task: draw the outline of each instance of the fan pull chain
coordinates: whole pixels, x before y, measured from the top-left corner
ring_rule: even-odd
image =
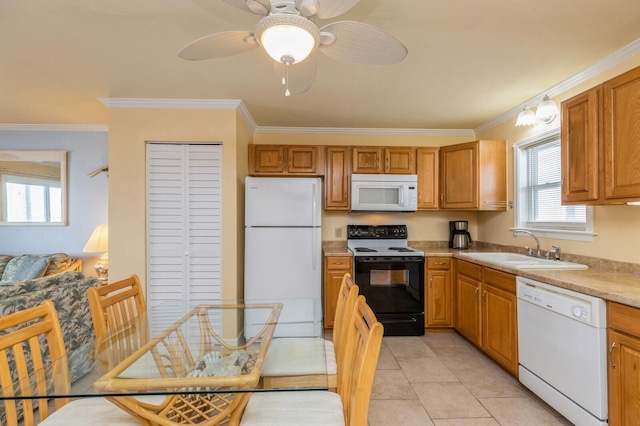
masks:
[[[289,63],[286,63],[285,67],[286,69],[286,86],[285,97],[289,97],[291,94],[289,90]]]
[[[284,66],[283,69],[283,73],[282,84],[286,86],[285,97],[289,97],[291,94],[289,88],[289,67],[293,62],[294,64],[294,60],[292,57],[288,56],[284,56],[280,59]]]

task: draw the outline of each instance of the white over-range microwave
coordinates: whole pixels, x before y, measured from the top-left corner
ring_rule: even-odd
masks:
[[[417,209],[417,175],[381,174],[351,174],[351,211],[356,212],[374,211],[375,212],[415,212]]]

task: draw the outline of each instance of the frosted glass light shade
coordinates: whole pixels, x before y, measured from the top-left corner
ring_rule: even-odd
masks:
[[[536,115],[530,108],[526,107],[519,113],[517,120],[516,126],[524,126],[533,125],[537,124],[538,120],[537,121]]]
[[[311,22],[307,19],[297,15],[270,15],[260,20],[256,26],[255,36],[261,45],[274,60],[278,62],[284,62],[282,58],[292,58],[294,63],[300,62],[307,58],[310,53],[319,45],[320,33],[316,25]]]
[[[537,107],[536,112],[536,116],[538,120],[546,124],[550,123],[554,120],[558,113],[558,108],[557,104],[546,95],[541,103]]]

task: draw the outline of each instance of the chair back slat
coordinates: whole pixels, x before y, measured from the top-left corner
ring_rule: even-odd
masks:
[[[359,287],[352,281],[351,274],[346,273],[343,278],[339,291],[333,330],[333,341],[336,361],[339,366],[344,356],[344,349],[347,336],[347,325],[359,294]]]
[[[100,345],[98,349],[102,354],[99,360],[99,366],[103,371],[111,368],[133,353],[148,341],[148,330],[145,317],[146,305],[138,276],[134,274],[128,278],[99,287],[89,288],[88,293],[89,305],[96,336]],[[113,336],[110,340],[106,342],[106,336]],[[103,357],[108,355],[108,360]],[[108,351],[102,350],[108,347]]]
[[[351,312],[350,319],[348,326],[343,364],[339,369],[338,391],[342,400],[346,426],[366,426],[370,397],[383,335],[383,327],[367,303],[363,295],[357,297],[356,303]]]
[[[20,396],[46,395],[53,389],[57,393],[69,393],[70,387],[69,372],[66,359],[66,353],[59,323],[53,302],[47,299],[41,305],[5,316],[0,319],[0,384],[3,396],[7,397]],[[3,401],[5,421],[9,424],[17,424],[21,417],[24,425],[34,425],[36,417],[42,420],[49,416],[48,402],[46,398]],[[67,397],[55,400],[55,407],[58,408],[70,401]],[[33,413],[37,408],[38,414]]]

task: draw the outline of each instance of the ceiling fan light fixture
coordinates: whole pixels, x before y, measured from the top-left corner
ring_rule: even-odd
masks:
[[[281,62],[283,57],[288,57],[293,58],[295,64],[304,60],[311,52],[317,48],[320,40],[320,32],[316,25],[307,19],[298,15],[284,14],[276,15],[271,15],[261,19],[256,26],[255,33],[256,38],[260,44],[275,61]]]
[[[537,124],[538,120],[535,113],[528,107],[525,106],[519,114],[517,118],[516,126],[526,126],[533,125]]]

